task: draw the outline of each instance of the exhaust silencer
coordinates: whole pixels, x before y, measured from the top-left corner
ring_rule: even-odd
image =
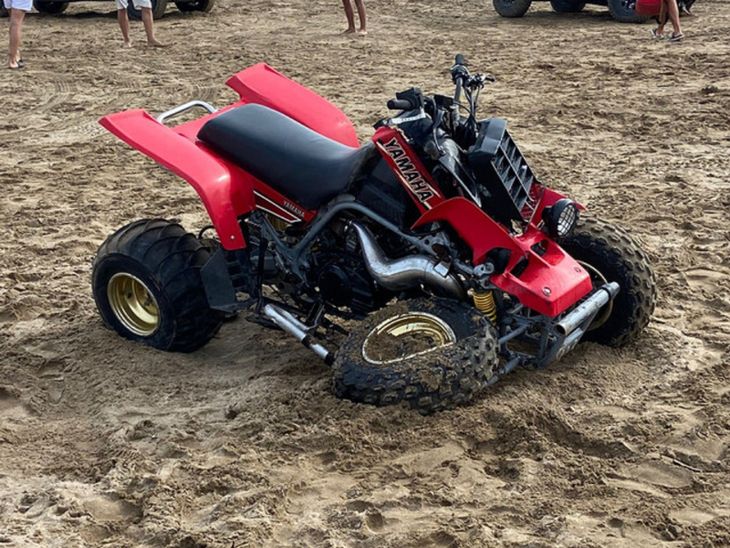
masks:
[[[437,261],[425,255],[411,255],[393,260],[387,258],[370,231],[366,228],[356,223],[350,224],[355,230],[359,240],[367,270],[380,286],[395,291],[410,289],[420,283],[432,287],[438,288],[455,298],[463,300],[466,294],[460,282],[455,276],[439,270]]]
[[[614,282],[610,282],[600,287],[585,301],[559,321],[555,326],[558,333],[564,336],[568,335],[584,324],[588,320],[592,319],[599,311],[605,305],[618,294],[620,287],[618,283]]]

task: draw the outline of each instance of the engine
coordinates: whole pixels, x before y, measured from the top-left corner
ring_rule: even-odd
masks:
[[[310,270],[310,284],[319,287],[320,294],[325,301],[333,306],[349,308],[355,315],[361,317],[384,305],[389,297],[383,291],[377,288],[365,265],[359,251],[340,250],[336,251],[323,251],[315,253],[313,262],[315,266]]]

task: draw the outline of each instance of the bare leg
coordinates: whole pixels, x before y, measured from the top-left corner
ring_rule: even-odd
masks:
[[[22,25],[24,18],[25,12],[18,9],[10,9],[9,51],[8,54],[8,68],[18,68],[19,66],[20,55],[19,50],[21,41]]]
[[[346,16],[348,22],[348,26],[344,33],[354,33],[355,31],[354,12],[350,0],[342,0]]]
[[[364,4],[364,0],[355,0],[356,8],[357,6],[358,15],[360,22],[360,27],[358,32],[361,34],[367,34],[366,23],[366,13]]]
[[[662,35],[664,31],[664,27],[666,23],[667,19],[667,11],[666,0],[663,0],[660,6],[660,12],[658,18],[658,25],[656,31],[656,35]]]
[[[147,45],[154,47],[161,47],[164,45],[155,38],[154,31],[153,13],[151,8],[141,8],[142,18],[147,38]]]
[[[680,35],[682,34],[679,11],[676,0],[666,0],[667,7],[670,21],[671,21],[674,31],[674,36]]]
[[[126,9],[121,9],[117,11],[117,18],[122,34],[124,47],[129,48],[131,47],[131,43],[129,35],[129,21],[127,11]]]

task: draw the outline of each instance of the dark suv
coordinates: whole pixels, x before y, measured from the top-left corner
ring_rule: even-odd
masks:
[[[66,10],[70,2],[81,1],[91,1],[89,0],[33,0],[34,7],[39,13],[54,14],[59,14]],[[174,0],[174,3],[181,12],[192,12],[196,11],[209,12],[215,4],[215,0]],[[164,14],[169,0],[151,0],[154,18],[159,20]],[[140,11],[135,9],[133,5],[133,1],[129,0],[128,12],[130,16],[136,19],[141,19]],[[7,16],[7,12],[4,7],[0,3],[0,16]],[[109,1],[107,0],[90,0],[93,1]]]

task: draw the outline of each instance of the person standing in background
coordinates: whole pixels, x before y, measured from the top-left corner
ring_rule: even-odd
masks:
[[[154,32],[154,25],[151,0],[132,0],[135,9],[141,10],[142,19],[147,38],[147,45],[151,47],[164,47],[156,38]],[[127,10],[129,0],[116,0],[117,10],[117,18],[123,37],[124,47],[128,48],[132,47],[129,35],[129,20]]]
[[[355,33],[356,31],[354,16],[354,11],[350,0],[342,0],[348,23],[348,28],[343,32],[346,34],[351,33]],[[366,13],[363,0],[354,0],[357,10],[360,23],[360,27],[357,33],[363,35],[367,34],[366,25]]]
[[[22,30],[22,26],[26,12],[30,12],[32,8],[32,0],[3,0],[3,4],[9,14],[10,22],[8,60],[7,67],[14,70],[21,69],[26,65],[20,55],[20,47]]]

